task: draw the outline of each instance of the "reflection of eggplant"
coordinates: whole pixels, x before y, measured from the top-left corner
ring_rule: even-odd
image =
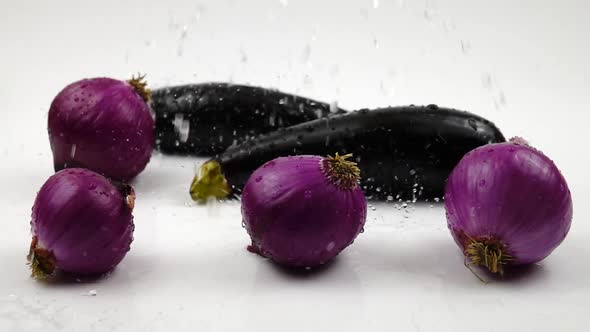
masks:
[[[156,148],[165,153],[183,153],[197,155],[213,155],[221,152],[231,145],[242,142],[245,138],[327,116],[330,112],[330,105],[301,97],[263,88],[222,83],[205,83],[157,89],[152,94],[152,105],[156,118]],[[333,113],[344,113],[342,109],[335,109]]]
[[[397,198],[406,199],[424,199],[442,197],[447,176],[465,154],[476,147],[490,143],[506,141],[501,132],[489,121],[471,113],[429,105],[421,106],[393,107],[371,110],[361,110],[301,124],[276,131],[231,147],[221,154],[204,164],[191,186],[191,194],[194,200],[201,200],[211,196],[222,198],[229,194],[238,195],[251,173],[264,163],[280,156],[308,154],[327,156],[337,152],[341,154],[352,153],[361,170],[361,185],[367,195],[375,199]]]

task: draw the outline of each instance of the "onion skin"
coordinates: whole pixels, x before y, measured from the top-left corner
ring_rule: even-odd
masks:
[[[48,117],[48,130],[51,148],[53,153],[55,171],[72,167],[87,168],[117,181],[129,181],[139,174],[149,162],[155,141],[155,124],[147,102],[150,94],[139,77],[126,82],[107,78],[85,79],[68,85],[56,96],[51,105]]]
[[[571,195],[565,180],[553,161],[537,150],[527,145],[510,142],[486,145],[469,152],[459,163],[449,177],[445,192],[445,204],[448,226],[455,240],[472,264],[486,266],[492,273],[502,273],[504,267],[535,263],[545,258],[564,240],[571,226],[573,209]]]
[[[356,180],[347,188],[326,176],[325,171],[321,164],[326,158],[318,156],[297,156],[295,157],[281,157],[268,162],[255,171],[245,185],[242,197],[242,211],[243,221],[252,241],[252,247],[263,256],[267,257],[280,264],[291,267],[313,267],[326,263],[351,244],[363,228],[366,219],[367,201]]]
[[[133,237],[134,226],[132,212],[135,197],[133,189],[127,185],[114,184],[101,175],[85,169],[70,168],[59,172],[50,177],[39,191],[32,210],[31,230],[33,237],[29,258],[33,269],[33,276],[40,277],[51,275],[57,270],[75,275],[99,275],[112,270],[124,257],[129,250]]]

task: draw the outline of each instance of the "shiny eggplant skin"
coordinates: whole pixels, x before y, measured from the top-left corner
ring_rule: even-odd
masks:
[[[442,198],[446,179],[454,167],[466,153],[481,145],[506,141],[503,135],[493,123],[472,113],[432,105],[424,106],[410,106],[360,110],[328,118],[320,119],[279,130],[231,147],[212,160],[219,164],[233,196],[238,196],[251,173],[266,162],[280,156],[313,155],[353,154],[352,160],[356,161],[361,171],[361,185],[368,197],[377,200],[409,200]]]
[[[331,113],[340,114],[346,111],[333,106],[332,113],[329,104],[274,90],[251,86],[223,83],[205,83],[176,86],[157,89],[152,92],[152,101],[151,106],[155,114],[156,126],[156,148],[163,153],[168,153],[212,156],[222,152],[231,145],[240,143],[247,138],[304,122],[326,117]]]

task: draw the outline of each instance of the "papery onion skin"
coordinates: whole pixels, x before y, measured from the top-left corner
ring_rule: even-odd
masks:
[[[445,204],[448,226],[455,240],[472,263],[486,267],[492,272],[502,273],[505,266],[531,264],[546,258],[565,238],[571,225],[573,211],[571,195],[566,181],[552,160],[539,151],[519,141],[521,144],[511,142],[486,145],[471,151],[462,159],[449,176],[445,192]],[[488,263],[484,262],[483,249],[488,249]],[[499,261],[494,263],[494,255],[498,258],[498,253],[502,253]]]
[[[108,272],[118,265],[129,250],[133,237],[134,226],[132,212],[135,196],[133,189],[127,185],[113,183],[101,175],[85,169],[70,168],[59,172],[50,177],[40,189],[32,209],[31,231],[33,236],[30,255],[34,276],[42,277],[60,271],[76,275],[96,275]]]
[[[67,168],[77,167],[90,169],[118,181],[129,181],[139,174],[149,162],[155,142],[155,123],[147,102],[151,96],[143,81],[143,76],[129,81],[122,81],[109,78],[101,78],[85,79],[68,85],[56,96],[51,105],[48,117],[48,131],[53,154],[55,171]]]
[[[357,182],[345,189],[326,176],[321,164],[326,158],[318,156],[297,156],[295,157],[281,157],[268,162],[255,171],[245,185],[242,197],[242,211],[243,221],[252,240],[252,246],[263,256],[267,257],[280,264],[291,267],[313,267],[326,263],[351,244],[363,228],[366,219],[367,201]]]

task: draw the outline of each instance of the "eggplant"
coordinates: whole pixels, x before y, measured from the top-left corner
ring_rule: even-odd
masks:
[[[155,114],[156,132],[156,148],[163,153],[202,155],[214,155],[224,151],[228,146],[240,143],[247,138],[304,122],[325,117],[331,113],[340,114],[346,112],[338,108],[332,110],[329,104],[274,90],[251,86],[221,83],[204,83],[177,86],[158,89],[152,92],[152,108]]]
[[[369,110],[365,109],[327,118],[316,120],[279,130],[228,148],[225,152],[204,163],[191,185],[190,193],[194,200],[201,201],[211,196],[218,198],[237,197],[251,173],[266,162],[280,156],[299,155],[327,155],[352,153],[361,170],[361,185],[369,199],[380,200],[410,200],[442,198],[446,179],[454,167],[466,153],[481,145],[506,141],[503,135],[493,123],[472,113],[432,105],[424,106],[391,107]]]

